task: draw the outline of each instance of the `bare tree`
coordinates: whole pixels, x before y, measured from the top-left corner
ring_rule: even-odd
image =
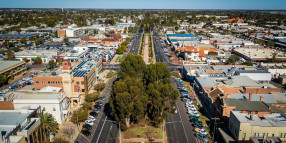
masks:
[[[66,123],[62,125],[64,126],[63,127],[61,131],[62,135],[63,135],[68,138],[69,138],[73,137],[75,133],[75,129],[78,128],[72,123]]]

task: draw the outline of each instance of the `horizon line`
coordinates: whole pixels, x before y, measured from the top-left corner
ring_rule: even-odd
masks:
[[[240,9],[236,8],[232,9],[226,9],[228,8],[224,9],[220,8],[208,9],[202,9],[204,8],[200,9],[200,8],[195,9],[175,8],[177,9],[173,8],[164,9],[162,8],[62,8],[58,7],[52,8],[40,8],[42,7],[35,8],[37,7],[33,8],[12,8],[0,7],[0,9],[82,9],[99,10],[227,10],[225,11],[230,10],[235,10],[240,11],[238,10],[255,11],[286,11],[286,9]]]

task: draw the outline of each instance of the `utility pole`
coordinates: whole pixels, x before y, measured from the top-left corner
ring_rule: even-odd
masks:
[[[217,117],[211,119],[214,120],[214,124],[213,133],[212,140],[214,140],[214,136],[216,128],[216,120],[220,120],[220,118],[215,118]]]

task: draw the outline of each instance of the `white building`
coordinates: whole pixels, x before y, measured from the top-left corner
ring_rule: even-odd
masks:
[[[69,28],[64,30],[66,30],[66,37],[78,37],[80,35],[84,34],[84,29],[78,28]]]
[[[56,120],[60,125],[64,119],[65,120],[68,116],[70,114],[69,107],[67,100],[67,97],[65,93],[27,93],[13,92],[15,99],[13,100],[14,108],[17,109],[27,109],[36,108],[40,106],[43,113],[50,113]]]

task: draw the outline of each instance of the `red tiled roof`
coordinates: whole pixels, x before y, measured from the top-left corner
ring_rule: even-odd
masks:
[[[199,53],[199,57],[206,57],[205,52],[204,54],[204,50],[200,50]]]
[[[183,52],[198,52],[198,51],[195,47],[191,46],[187,46],[185,47],[181,47],[176,51]]]

